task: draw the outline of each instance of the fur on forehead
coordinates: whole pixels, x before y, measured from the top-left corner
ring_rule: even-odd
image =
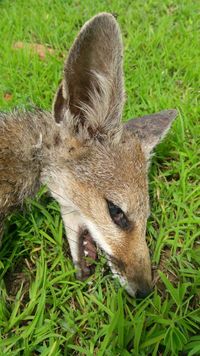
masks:
[[[75,160],[70,161],[70,167],[72,172],[85,182],[92,184],[96,181],[101,189],[107,179],[109,185],[113,184],[120,189],[120,184],[123,188],[126,185],[133,185],[133,177],[137,176],[137,181],[142,181],[147,171],[147,166],[145,157],[142,150],[140,142],[136,136],[135,138],[128,132],[122,132],[119,141],[111,144],[109,139],[102,142],[96,140],[95,144],[89,145],[86,154],[81,156],[78,162]]]

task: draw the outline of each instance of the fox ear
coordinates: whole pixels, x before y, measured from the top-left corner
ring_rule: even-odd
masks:
[[[56,94],[53,107],[53,114],[57,122],[63,121],[66,112],[70,112],[75,119],[76,125],[88,126],[90,132],[102,131],[105,133],[119,123],[123,107],[124,99],[124,91],[122,61],[122,43],[120,29],[113,15],[106,13],[101,13],[93,18],[84,25],[73,45],[70,51],[64,67],[64,78]]]
[[[134,135],[138,136],[141,142],[142,148],[146,156],[148,157],[153,149],[164,137],[167,133],[170,128],[172,122],[178,114],[177,110],[166,110],[151,115],[147,115],[143,117],[138,118],[129,120],[128,122],[124,124],[125,129],[132,131]]]

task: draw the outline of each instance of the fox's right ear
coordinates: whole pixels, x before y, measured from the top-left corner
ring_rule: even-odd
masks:
[[[164,137],[167,133],[170,128],[173,121],[179,113],[176,110],[172,109],[170,110],[166,110],[153,114],[130,120],[126,123],[124,125],[125,130],[131,131],[134,135],[138,137],[141,143],[142,149],[148,159],[151,152],[154,148]]]
[[[78,132],[77,125],[85,126],[91,136],[105,135],[120,123],[121,114],[124,102],[124,91],[122,61],[122,42],[120,30],[118,24],[113,15],[106,13],[101,13],[93,18],[84,25],[73,45],[70,51],[64,67],[64,77],[55,97],[53,108],[53,112],[56,122],[62,121],[67,111],[75,118],[76,129]]]

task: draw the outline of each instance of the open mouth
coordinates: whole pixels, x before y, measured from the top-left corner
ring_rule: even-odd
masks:
[[[104,251],[101,250],[92,237],[88,229],[84,228],[80,229],[79,242],[78,256],[78,260],[77,269],[78,267],[77,278],[80,280],[84,280],[86,279],[95,272],[95,268],[98,260],[100,256],[104,256],[106,258],[109,267],[114,275],[114,278],[120,276],[119,271],[125,272],[125,264],[120,260],[115,257],[108,254]]]
[[[98,258],[97,247],[92,237],[87,229],[85,229],[81,231],[81,232],[79,240],[79,266],[80,270],[78,274],[78,278],[82,280],[86,279],[87,278],[92,274],[94,273],[95,267],[95,262],[96,262]]]

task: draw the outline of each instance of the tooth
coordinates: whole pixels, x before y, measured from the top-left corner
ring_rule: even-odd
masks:
[[[88,251],[84,250],[84,253],[87,258],[88,255]]]
[[[87,245],[87,241],[83,241],[83,245],[86,246]]]

